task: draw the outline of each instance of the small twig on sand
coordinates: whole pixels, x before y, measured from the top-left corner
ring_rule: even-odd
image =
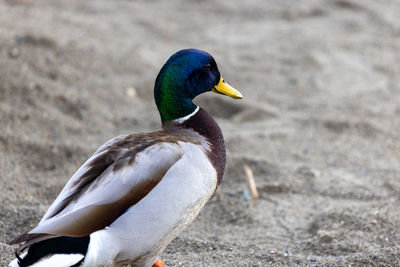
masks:
[[[258,193],[254,178],[252,170],[250,168],[246,163],[243,167],[246,174],[247,178],[248,185],[251,193],[252,199],[258,199],[259,197],[259,193]]]

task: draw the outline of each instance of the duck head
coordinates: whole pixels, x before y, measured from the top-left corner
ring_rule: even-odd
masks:
[[[211,91],[229,96],[233,98],[242,98],[241,93],[226,83],[219,72],[216,62],[211,55],[203,51],[195,49],[185,49],[177,52],[169,58],[160,71],[156,79],[154,90],[154,98],[161,117],[161,121],[168,121],[177,119],[188,115],[195,111],[196,106],[192,101],[195,97],[203,93]]]

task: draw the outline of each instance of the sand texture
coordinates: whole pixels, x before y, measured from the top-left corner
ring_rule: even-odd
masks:
[[[182,48],[194,47],[208,51],[214,56],[226,81],[242,92],[245,98],[239,101],[211,93],[199,97],[195,102],[207,110],[214,116],[224,132],[228,156],[226,173],[219,189],[192,225],[169,245],[163,256],[168,266],[399,266],[400,259],[400,0],[350,0],[219,1],[203,0],[181,1],[37,0],[0,0],[0,266],[6,266],[13,255],[13,249],[5,242],[36,225],[74,171],[105,141],[120,134],[153,131],[161,126],[153,99],[154,79],[162,65],[171,54]],[[252,169],[260,196],[258,200],[250,200],[244,169],[245,163]]]

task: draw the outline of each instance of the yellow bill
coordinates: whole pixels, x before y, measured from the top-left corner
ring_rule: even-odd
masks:
[[[219,82],[212,90],[212,92],[223,94],[236,99],[242,99],[243,97],[241,93],[239,91],[232,87],[227,83],[223,80],[222,75]]]

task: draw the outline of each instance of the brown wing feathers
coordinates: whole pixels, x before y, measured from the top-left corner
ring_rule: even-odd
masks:
[[[92,161],[88,163],[89,168],[76,182],[71,185],[72,192],[68,197],[63,200],[63,204],[48,217],[50,218],[56,215],[64,209],[68,204],[79,196],[90,185],[108,168],[112,166],[114,172],[134,163],[137,153],[138,153],[155,144],[164,141],[172,142],[172,139],[168,140],[170,138],[160,138],[165,136],[164,132],[156,132],[149,134],[141,134],[129,135],[125,138],[100,150],[97,157],[95,157]]]
[[[134,163],[138,153],[153,145],[162,142],[176,143],[179,141],[185,141],[200,144],[198,136],[188,135],[181,131],[174,132],[168,131],[161,131],[148,134],[141,134],[129,135],[124,138],[101,149],[93,159],[87,163],[89,168],[71,186],[72,193],[63,200],[61,205],[48,216],[48,218],[54,217],[61,212],[74,200],[81,194],[87,190],[106,169],[111,168],[113,172],[117,172],[125,167]],[[114,203],[92,206],[84,211],[74,211],[78,213],[82,212],[79,223],[73,222],[69,223],[55,233],[32,234],[26,233],[9,242],[9,244],[26,243],[20,247],[19,251],[37,242],[57,236],[63,235],[74,236],[84,236],[101,229],[112,223],[125,210],[139,201],[149,193],[161,180],[169,168],[161,169],[153,175],[152,179],[144,179],[139,182],[126,194],[120,198],[120,200]],[[107,216],[102,216],[102,214],[107,214]]]

